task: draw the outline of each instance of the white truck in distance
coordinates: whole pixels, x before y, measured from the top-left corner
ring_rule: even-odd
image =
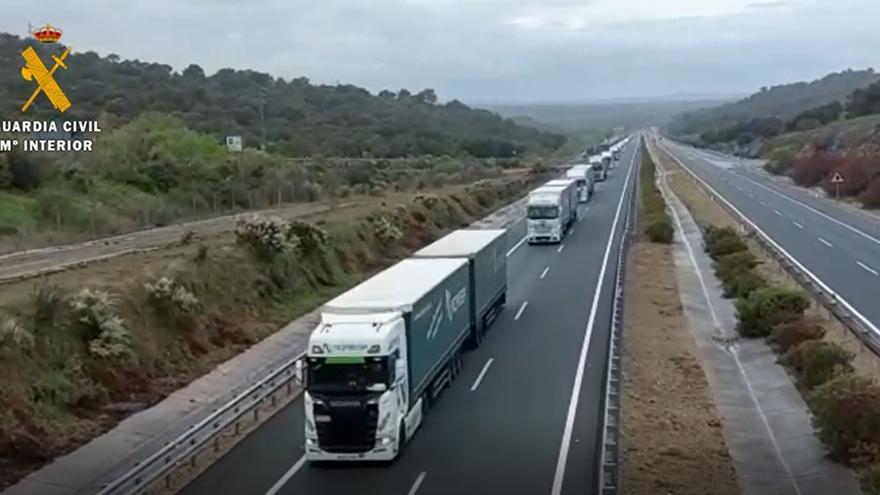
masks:
[[[607,176],[607,169],[602,160],[600,156],[591,156],[589,160],[590,165],[593,175],[593,179],[597,182],[601,182],[606,180]]]
[[[594,183],[591,170],[589,165],[575,165],[566,171],[566,177],[575,180],[578,190],[580,203],[585,203],[590,200],[594,191]]]
[[[465,342],[478,347],[488,327],[503,308],[507,294],[506,230],[459,230],[448,235],[328,302],[322,310],[320,322],[310,336],[306,360],[298,362],[297,375],[304,386],[305,428],[305,458],[310,461],[388,461],[397,457],[420,425],[431,404],[460,371]]]
[[[612,168],[614,163],[613,154],[611,151],[606,151],[601,154],[601,159],[606,171],[606,172]]]
[[[575,211],[577,204],[572,202],[572,193],[562,188],[554,187],[548,188],[542,187],[530,192],[527,202],[527,239],[530,244],[545,242],[558,243],[562,241],[574,220]]]

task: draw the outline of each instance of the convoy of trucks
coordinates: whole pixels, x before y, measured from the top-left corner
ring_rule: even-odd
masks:
[[[488,326],[507,301],[506,232],[502,230],[460,230],[447,236],[326,303],[321,311],[321,320],[310,336],[306,358],[297,363],[297,374],[304,387],[306,459],[310,461],[389,461],[397,457],[420,425],[431,404],[460,371],[462,354],[466,344],[478,345]]]
[[[305,458],[310,461],[391,461],[400,455],[437,397],[461,371],[463,350],[480,346],[489,327],[505,305],[507,296],[507,230],[463,229],[451,233],[324,304],[318,324],[310,336],[305,358],[297,362],[296,374],[304,389],[305,425]],[[541,242],[561,242],[577,217],[577,204],[591,199],[594,181],[606,180],[609,162],[627,141],[623,141],[613,150],[591,158],[589,164],[571,167],[564,178],[552,180],[531,192],[527,199],[527,239],[530,244]]]
[[[591,170],[589,165],[575,165],[566,171],[566,177],[575,180],[578,191],[580,203],[585,203],[590,200],[594,191],[594,182]]]

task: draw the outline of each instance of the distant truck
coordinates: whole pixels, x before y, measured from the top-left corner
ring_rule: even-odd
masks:
[[[592,171],[594,180],[598,182],[606,181],[607,176],[607,168],[604,163],[600,156],[592,156],[589,163]]]
[[[594,191],[594,182],[591,170],[589,165],[575,165],[566,171],[566,177],[575,180],[578,190],[580,203],[585,203],[590,200]]]
[[[480,346],[488,328],[506,303],[507,285],[507,230],[493,230],[463,229],[451,233],[415,253],[414,258],[463,258],[469,261],[469,275],[471,287],[469,301],[472,316],[470,344],[473,349]]]
[[[574,221],[576,202],[571,202],[572,194],[563,188],[553,187],[549,188],[541,187],[531,192],[528,197],[527,210],[527,239],[530,244],[545,242],[560,243]]]
[[[321,311],[321,320],[310,336],[306,359],[298,362],[297,373],[304,386],[305,428],[305,458],[310,461],[388,461],[397,457],[420,425],[431,403],[460,370],[463,346],[473,331],[474,307],[471,300],[474,287],[469,258],[410,258],[399,262],[325,304]],[[495,263],[494,255],[484,259]]]
[[[606,170],[610,170],[613,166],[614,161],[613,158],[613,153],[610,151],[606,151],[601,154],[601,159]]]

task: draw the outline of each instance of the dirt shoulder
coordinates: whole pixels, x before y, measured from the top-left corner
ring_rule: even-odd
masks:
[[[680,301],[671,246],[640,241],[632,246],[627,262],[625,330],[623,336],[623,384],[621,430],[621,494],[626,495],[665,494],[739,494],[734,468],[722,433],[720,417],[714,405],[705,375],[697,356],[697,349],[687,325]]]

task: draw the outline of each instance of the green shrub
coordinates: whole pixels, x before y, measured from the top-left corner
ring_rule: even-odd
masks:
[[[755,256],[747,250],[743,250],[721,256],[715,261],[714,266],[716,273],[721,280],[732,278],[745,272],[750,271],[757,266],[757,260]]]
[[[668,244],[672,243],[674,236],[674,230],[668,219],[654,221],[645,228],[645,232],[651,242],[656,243]]]
[[[853,355],[838,345],[833,343],[817,340],[808,340],[791,349],[783,358],[784,364],[791,366],[797,376],[800,383],[807,388],[812,389],[826,382],[838,374],[849,373],[853,370],[851,363]]]
[[[707,233],[704,236],[704,242],[706,251],[712,258],[717,260],[721,257],[735,253],[748,250],[747,245],[742,241],[737,233],[732,229],[726,227],[724,228],[711,230],[707,229]]]
[[[48,331],[54,329],[61,319],[66,308],[66,302],[65,295],[61,289],[55,285],[51,285],[44,280],[34,288],[31,297],[31,303],[33,307],[33,320],[36,331]]]
[[[809,341],[819,340],[823,338],[825,334],[825,330],[817,323],[804,318],[800,318],[787,322],[782,323],[774,327],[770,335],[770,341],[780,352],[784,353],[804,342]]]
[[[767,280],[753,270],[739,272],[722,279],[722,286],[724,293],[724,297],[737,299],[746,297],[753,292],[759,289],[766,288],[768,284]]]
[[[865,495],[880,495],[880,463],[872,465],[868,468],[862,471],[860,475],[860,480],[862,489]]]
[[[873,380],[853,374],[843,374],[818,387],[808,398],[814,417],[813,421],[820,438],[828,448],[833,458],[840,461],[849,462],[854,460],[866,450],[880,445],[880,388]]]
[[[752,292],[747,296],[737,300],[736,305],[738,320],[738,330],[741,335],[748,337],[764,337],[769,335],[773,327],[781,323],[802,317],[803,313],[809,306],[809,301],[803,293],[786,289],[771,287],[765,287]]]
[[[84,330],[84,338],[91,354],[99,358],[107,358],[111,359],[132,357],[132,350],[131,337],[125,322],[116,312],[116,299],[106,291],[83,288],[70,300],[70,305],[79,323]]]

